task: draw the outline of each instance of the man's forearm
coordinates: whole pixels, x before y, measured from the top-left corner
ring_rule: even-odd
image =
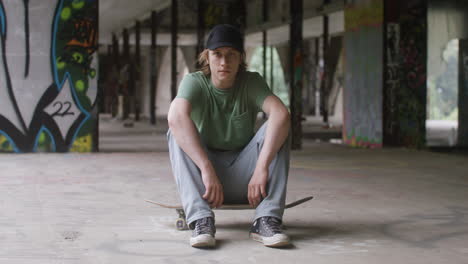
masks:
[[[282,111],[278,110],[272,112],[268,119],[268,125],[267,123],[266,133],[263,146],[258,159],[256,167],[259,168],[267,168],[273,159],[276,154],[284,143],[288,136],[290,124],[289,114]]]
[[[192,160],[196,164],[201,171],[205,170],[208,166],[212,166],[209,160],[206,152],[203,148],[201,144],[199,136],[195,126],[193,122],[189,116],[180,115],[176,117],[170,123],[171,134],[172,133],[177,143],[182,149]]]

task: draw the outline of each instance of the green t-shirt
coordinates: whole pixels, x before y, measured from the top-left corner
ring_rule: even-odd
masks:
[[[254,126],[258,112],[262,111],[262,106],[266,97],[272,94],[267,84],[261,76],[255,72],[243,72],[239,73],[232,88],[222,90],[215,87],[208,76],[206,76],[201,72],[195,72],[185,76],[181,82],[178,91],[177,98],[183,98],[189,101],[192,107],[191,118],[198,130],[204,143],[210,148],[220,150],[237,150],[243,148],[251,139],[254,135]]]

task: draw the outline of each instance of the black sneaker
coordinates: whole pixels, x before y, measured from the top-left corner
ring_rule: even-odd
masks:
[[[214,247],[216,242],[214,237],[216,232],[216,230],[213,217],[208,217],[197,220],[192,224],[193,228],[192,236],[190,239],[190,243],[192,247]]]
[[[260,242],[269,247],[281,247],[289,245],[290,241],[288,236],[282,233],[281,226],[281,220],[277,218],[273,217],[265,216],[267,217],[261,217],[256,220],[251,227],[250,236],[253,240]]]

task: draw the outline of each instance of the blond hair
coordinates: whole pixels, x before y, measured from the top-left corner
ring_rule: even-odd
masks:
[[[203,72],[206,76],[210,75],[211,73],[209,65],[209,58],[208,60],[209,53],[209,49],[205,49],[199,54],[198,58],[199,70]],[[239,66],[238,72],[242,72],[247,70],[246,56],[245,52],[240,52],[241,56],[241,62]]]

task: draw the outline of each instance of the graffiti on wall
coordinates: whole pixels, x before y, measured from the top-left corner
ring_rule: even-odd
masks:
[[[386,23],[386,49],[385,53],[386,58],[385,77],[385,84],[386,86],[384,90],[385,96],[384,109],[386,117],[385,118],[384,129],[385,133],[384,137],[391,138],[395,136],[398,132],[398,124],[396,118],[397,107],[396,96],[400,86],[400,28],[398,23]]]
[[[383,75],[383,66],[381,60],[383,53],[383,49],[382,28],[372,27],[365,27],[357,31],[346,32],[345,37],[345,47],[346,73],[344,95],[344,124],[343,128],[344,142],[349,145],[357,147],[378,148],[382,146],[382,97]]]
[[[420,0],[402,0],[386,2],[386,49],[384,115],[385,143],[396,146],[421,147],[425,145],[426,99],[427,61],[427,10],[426,1]]]
[[[5,152],[68,152],[90,152],[98,143],[93,141],[95,131],[97,86],[97,0],[44,0],[31,2],[24,0],[21,4],[16,1],[0,1],[0,44],[1,48],[0,69],[0,151]],[[23,30],[23,34],[18,34],[19,30]]]
[[[404,7],[399,19],[400,27],[400,39],[401,71],[400,90],[399,88],[395,98],[400,98],[398,107],[397,116],[400,137],[398,142],[406,146],[414,146],[421,147],[425,145],[426,100],[426,86],[427,76],[426,63],[427,53],[427,10],[426,1],[420,0],[409,0],[402,3]]]

